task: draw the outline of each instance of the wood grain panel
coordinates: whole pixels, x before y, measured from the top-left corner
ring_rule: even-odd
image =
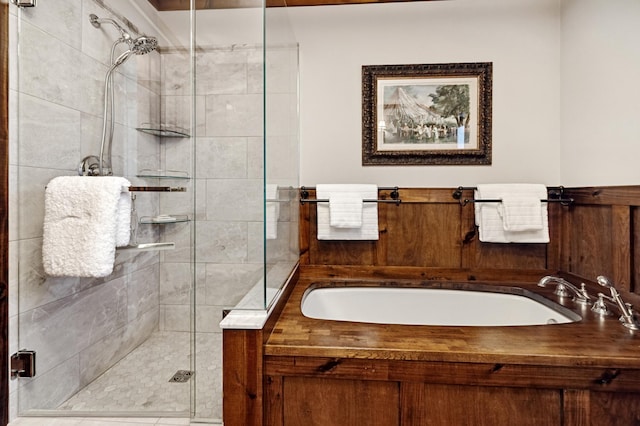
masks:
[[[584,390],[566,389],[563,394],[564,425],[571,426],[585,426],[589,425],[590,410],[589,412],[590,403],[589,400],[590,392]]]
[[[357,380],[338,380],[319,378],[297,377],[285,377],[284,382],[284,426],[296,426],[300,425],[313,426],[357,425],[378,426],[393,426],[399,424],[399,384],[392,382],[369,382]]]
[[[519,389],[495,387],[438,385],[424,384],[412,384],[407,391],[417,395],[420,403],[405,407],[406,417],[402,425],[413,426],[429,425],[434,426],[443,426],[472,424],[476,426],[488,426],[516,424],[519,426],[558,425],[562,424],[561,401],[560,391],[556,390],[526,389]],[[411,398],[403,398],[403,401],[411,402]]]
[[[589,404],[590,418],[589,425],[594,426],[604,425],[611,426],[619,426],[640,425],[640,393],[622,393],[600,392],[590,392]]]
[[[570,215],[568,234],[569,238],[569,257],[568,272],[592,279],[599,275],[612,276],[613,268],[612,254],[614,249],[612,234],[612,211],[611,206],[603,205],[581,205],[573,208]]]
[[[263,336],[261,330],[223,330],[223,417],[227,426],[257,426],[262,425],[263,409],[262,362],[263,352]]]
[[[0,192],[1,196],[0,207],[0,402],[0,425],[7,425],[9,417],[8,401],[9,397],[8,384],[9,361],[8,346],[8,272],[9,265],[8,256],[8,231],[8,194],[9,190],[8,177],[9,146],[8,105],[9,101],[8,80],[8,54],[9,36],[8,32],[9,20],[8,2],[0,2]]]
[[[640,208],[636,207],[631,207],[631,241],[632,239],[631,248],[631,266],[629,264],[631,280],[629,290],[640,297]]]
[[[410,266],[461,267],[461,248],[462,242],[458,237],[458,232],[460,228],[460,206],[456,204],[411,204],[407,203],[399,206],[386,206],[386,249],[385,264],[391,266]]]
[[[415,1],[437,1],[435,0],[267,0],[266,7],[277,7],[336,5],[379,3]],[[238,8],[261,7],[263,2],[255,0],[196,0],[196,9],[215,9]],[[148,0],[158,11],[166,11],[189,10],[190,4],[190,0]]]
[[[640,206],[640,186],[635,185],[631,186],[618,186],[596,187],[566,188],[564,192],[565,197],[574,199],[574,205],[585,205],[589,204],[598,205],[619,205]]]

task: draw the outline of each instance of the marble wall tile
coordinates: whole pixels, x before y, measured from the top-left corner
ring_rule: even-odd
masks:
[[[188,222],[184,223],[179,223],[163,225],[162,232],[162,241],[171,242],[175,242],[175,249],[162,252],[162,261],[167,262],[188,262],[192,261],[192,234],[191,236],[192,223]],[[206,234],[200,234],[206,237]]]
[[[21,49],[19,65],[20,84],[20,91],[58,104],[77,108],[82,94],[78,83],[82,78],[81,68],[77,65],[82,62],[82,56],[79,50],[48,35],[40,29],[24,21],[21,25],[20,43],[30,48]],[[55,55],[50,54],[55,51]]]
[[[9,165],[9,191],[8,195],[9,199],[9,211],[8,215],[9,237],[9,241],[14,241],[18,239],[19,231],[19,227],[18,190],[18,167],[14,165]]]
[[[247,87],[247,93],[262,94],[265,92],[264,69],[265,68],[264,61],[264,54],[262,49],[256,49],[248,53],[247,62],[248,60]]]
[[[143,269],[139,270],[131,274],[127,278],[128,322],[133,321],[148,311],[157,308],[159,297],[159,265],[153,265]]]
[[[261,264],[206,264],[206,305],[212,305],[235,306],[250,289],[262,278],[263,272],[263,268]]]
[[[121,278],[110,282],[28,311],[21,311],[19,318],[19,322],[21,345],[37,352],[37,371],[43,374],[70,357],[126,324],[127,308],[127,298],[125,280]]]
[[[199,221],[196,227],[196,262],[227,263],[246,263],[247,259],[247,222],[241,222]]]
[[[185,50],[184,52],[180,51],[179,52],[163,53],[161,56],[161,94],[169,96],[187,96],[191,94],[192,89],[190,76],[191,74],[191,61],[189,52]]]
[[[248,171],[247,162],[248,164],[247,138],[241,137],[221,137],[217,138],[197,138],[195,150],[196,150],[196,176],[199,178],[227,178],[234,179],[247,178]]]
[[[196,126],[195,134],[191,129],[191,110],[192,96],[162,96],[161,103],[161,109],[162,113],[161,117],[162,123],[170,127],[176,127],[179,129],[183,129],[189,134],[197,136],[204,136],[206,132],[205,113],[206,109],[205,102],[206,100],[204,96],[196,96],[195,102]]]
[[[113,333],[98,341],[80,352],[79,357],[80,386],[85,386],[95,379],[145,341],[152,333],[158,329],[158,320],[159,312],[157,307],[142,314],[135,320],[126,324],[126,326],[120,328]]]
[[[159,304],[178,305],[176,304],[190,305],[190,300],[193,276],[190,263],[165,263],[160,266],[160,287]]]
[[[191,151],[192,145],[191,140],[186,138],[171,138],[163,140],[164,154],[164,168],[168,170],[176,170],[186,172],[193,178],[193,155]],[[200,138],[196,138],[196,146],[199,142]],[[180,182],[183,184],[186,182]]]
[[[76,110],[68,108],[31,96],[21,95],[19,106],[19,133],[20,137],[19,160],[20,165],[25,166],[67,170],[76,168],[80,158],[80,113]]]
[[[160,323],[159,327],[161,331],[183,331],[188,332],[191,328],[191,322],[190,318],[191,312],[189,305],[162,305],[160,308]]]
[[[105,79],[108,68],[103,64],[95,59],[85,55],[79,55],[80,61],[76,66],[81,70],[82,78],[74,83],[78,86],[75,91],[78,98],[76,104],[78,109],[83,112],[94,115],[102,116],[104,108],[104,95]]]
[[[79,50],[81,46],[82,37],[82,0],[58,0],[55,2],[38,2],[37,8],[26,8],[22,9],[22,13],[23,20],[32,24],[40,28],[48,34],[69,45],[75,49]]]
[[[207,76],[207,78],[200,78],[196,79],[196,91],[199,95],[222,94],[242,94],[247,93],[247,53],[245,50],[233,51],[213,50],[204,52],[196,56],[196,70],[197,76]]]
[[[264,239],[264,227],[262,222],[249,222],[247,225],[247,250],[248,256],[247,261],[250,263],[262,263],[264,260],[264,252],[265,248]],[[280,232],[280,227],[278,227],[278,232]],[[277,234],[280,236],[281,239],[281,234]]]
[[[236,221],[263,221],[264,204],[263,204],[264,192],[261,179],[218,179],[207,183],[207,220]]]
[[[248,145],[247,156],[248,172],[247,177],[250,179],[260,179],[264,177],[264,138],[260,137],[247,137]],[[271,175],[267,175],[269,180]]]
[[[22,412],[34,409],[55,409],[63,402],[72,395],[79,389],[79,367],[78,356],[76,355],[57,365],[49,371],[38,371],[38,375],[33,378],[25,378],[20,380],[23,382],[18,390],[19,411]],[[50,390],[55,388],[55,393]]]
[[[232,306],[222,306],[200,305],[196,311],[196,332],[207,333],[220,333],[221,331],[219,324],[222,319],[222,315],[223,309],[229,308]]]
[[[18,217],[16,217],[18,230],[18,239],[23,239],[41,237],[43,232],[44,214],[44,196],[45,188],[49,181],[56,176],[62,175],[73,174],[70,172],[66,172],[59,170],[25,167],[19,167],[18,170]]]
[[[261,95],[255,94],[247,94],[245,95],[210,95],[206,96],[206,136],[259,136],[263,134],[263,100]]]

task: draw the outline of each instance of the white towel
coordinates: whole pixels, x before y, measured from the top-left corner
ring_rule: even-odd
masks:
[[[265,184],[265,191],[266,202],[265,207],[265,239],[277,239],[277,231],[280,207],[279,205],[279,201],[268,201],[271,200],[278,200],[278,184]]]
[[[543,229],[543,224],[542,203],[539,197],[535,196],[531,197],[506,195],[502,198],[502,202],[498,204],[498,212],[503,222],[503,229],[506,231],[537,231]]]
[[[362,208],[361,227],[341,227],[331,226],[330,211],[330,203],[320,202],[317,205],[317,240],[379,240],[378,223],[378,208],[377,203],[373,202],[363,203]],[[326,200],[337,199],[342,194],[357,194],[358,197],[364,200],[377,200],[378,196],[378,190],[377,185],[369,184],[320,184],[316,186],[316,198]]]
[[[332,192],[329,197],[329,208],[330,226],[338,228],[360,228],[362,225],[363,199],[363,194],[347,192]]]
[[[117,242],[124,242],[124,232],[129,230],[130,212],[124,213],[127,203],[122,194],[131,184],[126,178],[113,177],[61,176],[50,181],[45,192],[45,212],[43,242],[43,264],[46,274],[54,276],[92,277],[105,277],[112,273],[115,260],[115,250]]]
[[[474,194],[475,200],[490,199],[507,201],[506,207],[501,202],[485,203],[479,201],[475,202],[475,217],[476,223],[479,227],[479,239],[483,242],[506,243],[549,243],[549,237],[547,203],[540,203],[537,208],[539,212],[541,225],[537,225],[537,214],[533,209],[525,212],[515,205],[520,204],[533,208],[534,203],[532,199],[540,200],[548,198],[546,186],[539,184],[479,184]],[[505,208],[508,216],[507,223],[503,221],[501,214],[505,215]],[[517,211],[521,217],[511,214]]]

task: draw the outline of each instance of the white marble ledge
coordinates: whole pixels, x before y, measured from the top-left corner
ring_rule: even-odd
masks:
[[[220,328],[225,329],[262,329],[269,315],[269,311],[263,310],[232,310],[220,323]]]

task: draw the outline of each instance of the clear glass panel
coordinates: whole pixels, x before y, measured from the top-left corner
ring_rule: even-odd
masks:
[[[11,381],[12,404],[21,415],[51,410],[52,414],[118,415],[190,416],[192,381],[182,381],[194,369],[192,351],[193,228],[195,188],[193,177],[192,75],[189,46],[190,13],[184,11],[186,26],[172,25],[147,0],[58,0],[38,2],[37,8],[13,9],[11,40],[18,40],[18,47],[10,59],[16,78],[12,86],[15,101],[11,108],[18,112],[12,123],[11,175],[14,205],[11,228],[13,281],[19,290],[19,300],[12,304],[13,346],[36,351],[36,377]],[[93,234],[87,229],[71,242],[62,237],[45,246],[74,259],[78,250],[114,266],[110,274],[90,267],[92,260],[74,260],[56,264],[60,278],[46,273],[43,264],[43,223],[50,229],[60,226],[51,210],[44,214],[45,188],[54,177],[77,175],[78,165],[85,156],[100,157],[103,132],[109,133],[113,120],[112,174],[127,178],[134,187],[182,189],[170,192],[150,191],[131,192],[135,197],[132,219],[134,234],[125,250],[118,249],[110,259],[114,242],[101,245],[104,235],[112,235],[106,227]],[[75,264],[88,266],[90,277],[80,278],[69,268]],[[179,138],[166,138],[166,129],[186,129]],[[67,208],[77,208],[78,217],[88,212],[69,201]],[[158,49],[153,49],[152,41],[144,36],[157,38]],[[172,68],[178,57],[186,63]],[[68,230],[70,235],[81,227],[81,223]],[[173,221],[162,220],[168,216],[181,219]],[[158,125],[155,133],[150,122]]]
[[[264,165],[265,199],[264,210],[264,248],[265,252],[264,307],[268,307],[290,274],[299,257],[298,218],[299,201],[297,188],[299,180],[298,95],[298,46],[289,19],[287,7],[265,8],[264,61],[265,126]]]

